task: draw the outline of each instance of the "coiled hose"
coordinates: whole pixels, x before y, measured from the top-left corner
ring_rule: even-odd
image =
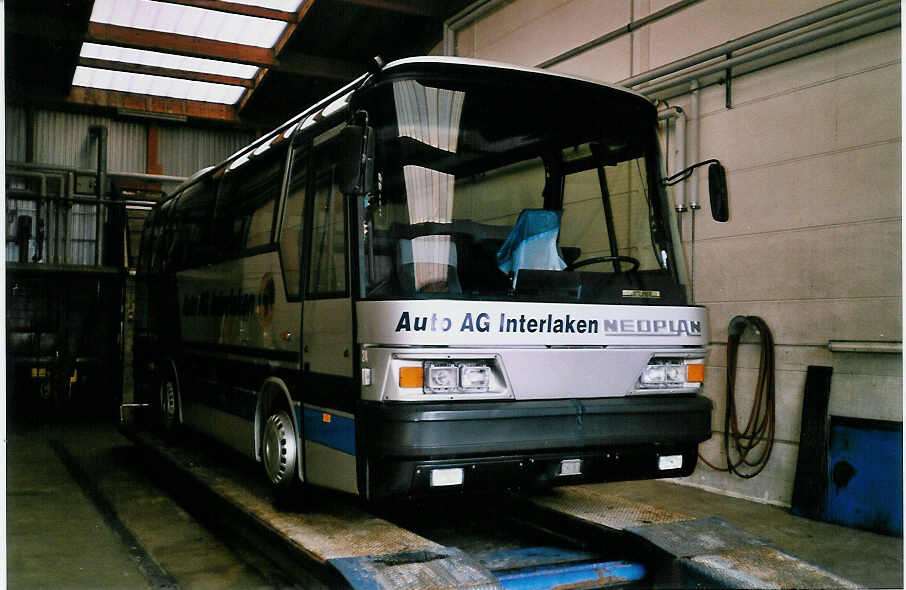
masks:
[[[753,478],[762,471],[770,458],[774,440],[776,417],[774,343],[772,334],[764,320],[756,316],[735,316],[730,322],[728,329],[726,402],[724,422],[724,449],[726,457],[726,468],[716,466],[699,454],[699,458],[712,469],[732,473],[742,478]],[[751,409],[745,428],[740,431],[735,396],[736,368],[740,340],[747,327],[751,327],[760,338],[761,352],[756,386]]]

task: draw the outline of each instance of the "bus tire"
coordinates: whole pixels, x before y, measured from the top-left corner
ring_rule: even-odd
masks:
[[[173,370],[165,370],[159,380],[159,423],[163,431],[170,433],[175,432],[179,425],[179,390],[178,383]]]
[[[262,460],[267,478],[274,492],[278,504],[295,508],[302,499],[302,485],[297,476],[297,466],[299,451],[293,422],[289,414],[284,409],[274,409],[265,421],[262,434]]]

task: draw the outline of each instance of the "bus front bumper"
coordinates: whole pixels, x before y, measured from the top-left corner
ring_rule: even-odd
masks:
[[[691,474],[696,464],[698,444],[711,436],[711,401],[703,396],[627,396],[629,397],[531,401],[437,403],[362,403],[359,434],[364,452],[360,485],[369,499],[376,500],[388,497],[429,495],[434,493],[476,491],[663,477],[679,477]]]

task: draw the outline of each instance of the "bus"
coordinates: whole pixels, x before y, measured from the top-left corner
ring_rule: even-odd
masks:
[[[698,444],[710,437],[712,403],[702,395],[708,328],[705,308],[688,304],[686,270],[663,179],[655,106],[643,96],[622,88],[542,70],[460,58],[420,57],[380,65],[220,163],[194,175],[154,208],[143,231],[138,269],[134,369],[137,400],[154,407],[162,428],[188,427],[259,461],[276,494],[289,498],[312,485],[355,494],[368,501],[618,480],[688,476],[695,469]]]

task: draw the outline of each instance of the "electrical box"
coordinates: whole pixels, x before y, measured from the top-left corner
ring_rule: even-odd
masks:
[[[92,195],[96,194],[97,180],[95,176],[87,175],[76,175],[75,192],[79,194],[83,194]]]

